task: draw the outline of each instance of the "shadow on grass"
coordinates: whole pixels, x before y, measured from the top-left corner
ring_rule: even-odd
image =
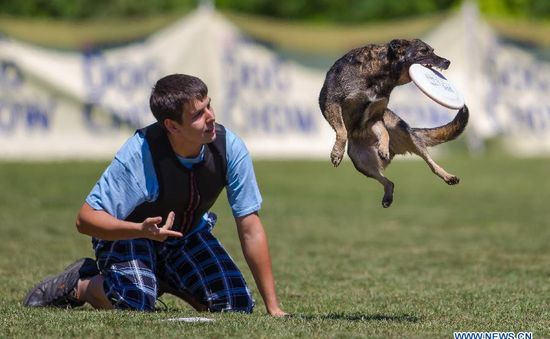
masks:
[[[330,320],[341,320],[355,322],[384,322],[407,323],[417,323],[421,321],[421,318],[408,314],[397,314],[393,315],[387,314],[366,314],[358,312],[351,313],[335,312],[336,313],[318,314],[312,314],[292,313],[282,319],[301,319],[307,321]],[[213,313],[205,312],[195,312],[192,308],[184,309],[177,307],[169,307],[165,305],[165,307],[156,308],[153,313],[181,313],[182,310],[191,311],[190,317],[204,317],[213,315]],[[88,311],[91,309],[80,308],[72,311]],[[134,311],[126,311],[129,312],[136,312]]]
[[[299,318],[307,320],[336,320],[359,321],[367,322],[374,321],[399,322],[406,322],[415,323],[419,322],[419,318],[415,316],[407,314],[392,315],[382,314],[364,314],[355,312],[350,314],[342,313],[331,313],[319,315],[295,314],[291,315],[291,317]]]

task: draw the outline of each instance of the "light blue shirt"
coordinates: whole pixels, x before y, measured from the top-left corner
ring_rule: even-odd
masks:
[[[159,188],[152,157],[148,143],[141,131],[133,135],[119,150],[86,199],[87,203],[95,210],[103,210],[115,217],[122,220],[129,216],[136,207],[145,202],[151,202],[157,199],[159,192]],[[241,217],[257,211],[261,208],[262,199],[256,180],[251,158],[245,145],[239,137],[226,128],[227,185],[225,190],[234,217]],[[178,157],[181,163],[189,168],[203,160],[204,154],[204,144],[200,153],[196,158],[186,158]],[[190,234],[206,226],[208,216],[204,214],[201,223]]]

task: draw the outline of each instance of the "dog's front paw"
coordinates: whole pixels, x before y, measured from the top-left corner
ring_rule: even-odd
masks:
[[[447,184],[451,185],[455,185],[459,183],[460,181],[460,179],[459,178],[455,176],[451,176],[449,179],[445,180]]]
[[[334,167],[338,167],[341,162],[343,158],[343,154],[342,153],[333,151],[330,156],[331,161]]]

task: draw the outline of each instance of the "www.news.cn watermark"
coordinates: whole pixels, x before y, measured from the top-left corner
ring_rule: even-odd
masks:
[[[532,332],[469,332],[463,331],[465,332],[453,332],[453,339],[533,339],[533,335]]]

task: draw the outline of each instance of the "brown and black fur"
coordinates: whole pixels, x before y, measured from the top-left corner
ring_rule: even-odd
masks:
[[[336,133],[336,139],[330,157],[334,166],[338,166],[342,160],[347,142],[349,155],[356,169],[365,175],[374,178],[384,186],[383,207],[389,207],[393,200],[393,192],[394,184],[383,175],[383,171],[390,163],[396,154],[414,153],[424,159],[433,172],[450,185],[459,183],[459,178],[447,172],[432,160],[426,148],[454,139],[460,135],[466,127],[469,115],[468,108],[464,106],[450,123],[443,126],[432,128],[413,128],[387,107],[391,92],[397,86],[405,84],[411,81],[408,70],[412,64],[417,63],[446,70],[451,62],[435,54],[431,47],[419,39],[410,40],[396,39],[386,44],[376,45],[372,44],[352,50],[336,61],[327,73],[325,81],[320,93],[319,104],[323,115]]]

